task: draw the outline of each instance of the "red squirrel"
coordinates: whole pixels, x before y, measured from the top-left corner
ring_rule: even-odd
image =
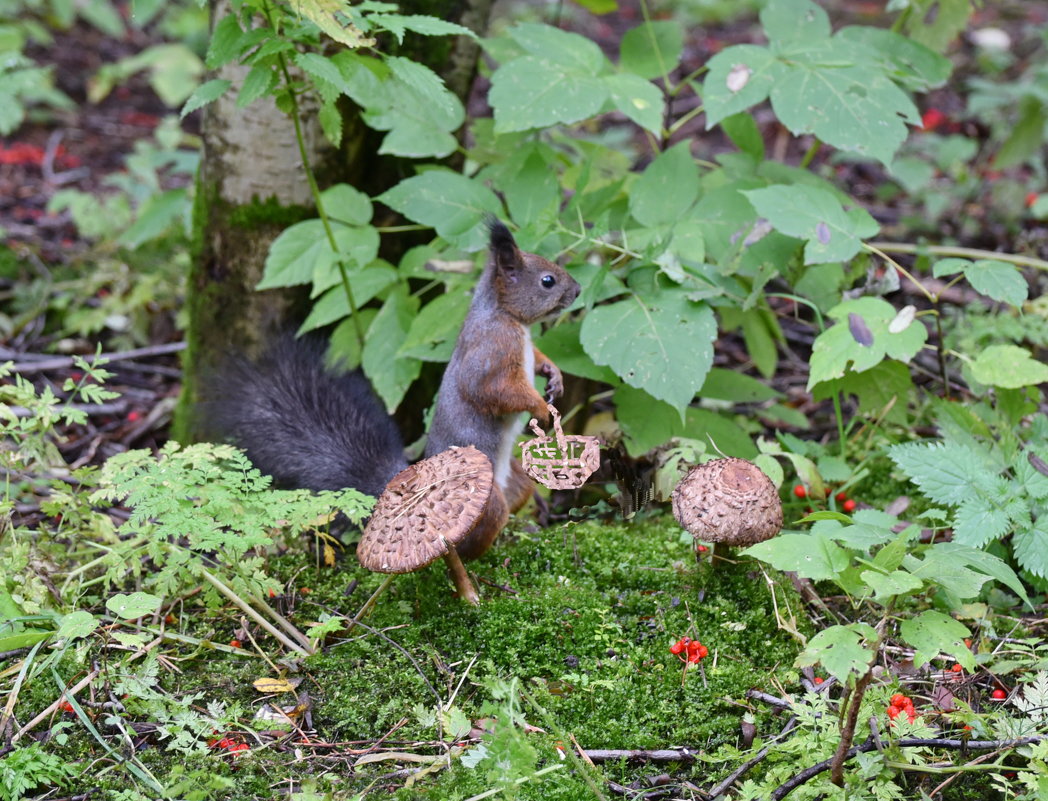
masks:
[[[457,549],[463,559],[479,557],[490,547],[510,516],[526,502],[534,486],[512,454],[522,412],[548,421],[546,402],[533,385],[534,375],[544,375],[551,400],[563,392],[562,375],[555,365],[531,343],[529,325],[567,308],[579,294],[579,284],[561,267],[540,256],[520,251],[506,225],[494,220],[489,224],[491,252],[440,387],[425,452],[427,457],[453,446],[473,445],[490,457],[496,480],[484,517]],[[257,363],[235,358],[206,383],[201,413],[211,431],[243,447],[252,463],[282,486],[319,490],[351,487],[378,496],[390,479],[406,466],[401,437],[361,372],[337,374],[323,366],[323,347],[316,341],[281,337]]]

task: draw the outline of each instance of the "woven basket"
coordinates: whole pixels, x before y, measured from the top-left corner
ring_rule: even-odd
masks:
[[[528,424],[538,438],[521,443],[522,453],[522,462],[525,472],[536,481],[551,489],[574,489],[582,486],[600,464],[599,441],[594,437],[564,434],[559,414],[553,405],[549,403],[548,408],[553,420],[554,436],[546,436],[534,418]]]

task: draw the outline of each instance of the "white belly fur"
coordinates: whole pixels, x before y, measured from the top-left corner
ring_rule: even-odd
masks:
[[[520,427],[519,415],[512,415],[504,424],[498,451],[498,459],[494,466],[495,480],[500,488],[505,490],[510,471],[510,462],[513,457],[513,450]],[[525,374],[530,380],[534,375],[534,352],[529,329],[521,325],[523,332],[523,363]]]

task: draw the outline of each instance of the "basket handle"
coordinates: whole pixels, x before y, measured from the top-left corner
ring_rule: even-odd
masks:
[[[562,427],[560,414],[553,404],[547,402],[547,408],[552,418],[554,431],[554,435],[557,445],[561,452],[567,456],[567,442]],[[540,428],[536,419],[532,418],[529,422],[529,426],[533,433],[538,437],[546,437],[545,432]]]

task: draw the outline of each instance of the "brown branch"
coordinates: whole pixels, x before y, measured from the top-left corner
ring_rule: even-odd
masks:
[[[171,354],[184,350],[186,346],[186,342],[175,342],[123,351],[84,356],[85,361],[92,365],[101,359],[110,362],[127,361],[140,358]],[[19,356],[28,360],[14,363],[13,371],[17,373],[30,373],[71,368],[74,364],[74,357],[33,358],[35,355],[15,353],[6,349],[0,349],[0,358],[10,358],[14,356]]]

